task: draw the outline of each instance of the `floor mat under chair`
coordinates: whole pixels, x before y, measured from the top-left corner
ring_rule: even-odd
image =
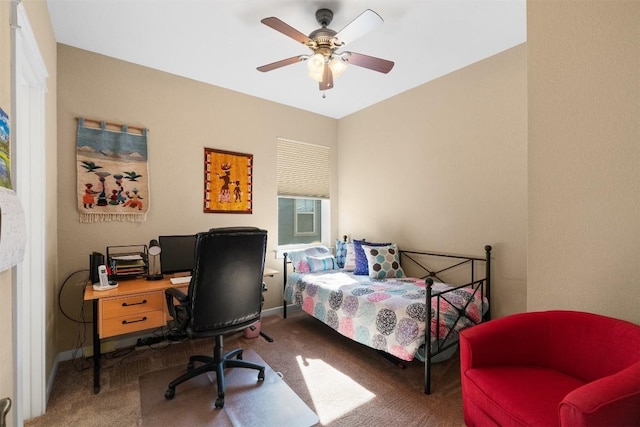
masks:
[[[186,364],[142,375],[139,381],[142,418],[142,426],[170,425],[175,426],[234,426],[271,427],[269,426],[308,427],[318,423],[318,417],[259,355],[250,349],[244,349],[242,358],[265,366],[265,381],[257,381],[258,370],[242,368],[230,368],[225,371],[225,403],[223,409],[216,409],[217,387],[215,380],[215,373],[208,373],[212,376],[213,382],[206,373],[179,385],[176,389],[175,397],[171,400],[165,399],[164,394],[169,383],[186,371]]]

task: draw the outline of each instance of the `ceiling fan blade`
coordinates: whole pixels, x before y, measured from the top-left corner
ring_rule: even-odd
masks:
[[[302,60],[302,56],[295,56],[272,63],[257,67],[257,71],[266,72],[282,67],[296,63]]]
[[[354,40],[380,26],[384,21],[377,13],[369,9],[368,9],[353,20],[335,35],[335,37],[343,46],[354,41]]]
[[[388,73],[395,65],[393,61],[383,59],[366,55],[353,52],[344,52],[349,55],[345,55],[344,59],[347,63],[366,68],[383,73]]]
[[[303,44],[307,44],[312,43],[308,36],[304,34],[275,17],[268,17],[261,20],[262,23]]]
[[[333,74],[328,64],[324,64],[323,76],[322,80],[319,84],[319,90],[323,91],[326,90],[333,88]]]

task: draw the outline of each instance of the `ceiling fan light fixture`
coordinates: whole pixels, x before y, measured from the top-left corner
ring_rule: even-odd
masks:
[[[345,62],[342,58],[338,56],[334,56],[331,61],[330,60],[329,66],[333,74],[333,77],[336,78],[342,75],[347,68],[347,66]]]
[[[324,55],[320,54],[321,53],[316,53],[310,57],[307,61],[307,65],[310,72],[314,74],[319,73],[322,75],[323,68],[324,70],[325,59]]]

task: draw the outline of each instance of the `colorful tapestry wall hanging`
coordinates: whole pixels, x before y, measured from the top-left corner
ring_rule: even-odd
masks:
[[[114,221],[127,221],[140,222],[145,221],[149,206],[149,188],[147,154],[147,129],[115,125],[82,118],[78,118],[77,143],[77,193],[80,222],[88,223]]]
[[[205,148],[204,153],[205,160],[204,171],[204,213],[252,213],[252,173],[253,155]]]

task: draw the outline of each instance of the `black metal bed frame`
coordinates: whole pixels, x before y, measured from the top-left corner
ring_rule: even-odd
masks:
[[[476,324],[490,320],[491,301],[490,295],[491,259],[491,245],[485,245],[485,258],[480,257],[456,255],[421,251],[399,250],[402,264],[404,259],[408,259],[427,274],[422,277],[426,283],[426,296],[425,301],[427,313],[426,320],[429,326],[425,328],[425,363],[424,394],[431,394],[431,364],[432,357],[445,351],[458,344],[457,334],[455,329],[459,322],[464,318]],[[433,291],[432,287],[434,278],[441,282],[446,282],[438,276],[443,273],[468,264],[470,268],[470,282],[444,291]],[[469,298],[463,306],[459,307],[447,299],[448,295],[462,288],[472,288],[472,297],[478,297],[482,300],[481,309],[482,316],[480,322],[475,321],[467,316],[467,308],[474,298]],[[435,323],[435,331],[431,331],[432,318],[440,319],[440,299],[447,301],[457,312],[457,316],[453,324],[447,331],[444,337],[441,336],[437,321]],[[438,270],[432,270],[416,259],[416,254],[429,257],[450,258],[454,263]],[[485,277],[476,279],[476,264],[480,262],[485,262]],[[434,342],[436,347],[434,351],[431,344],[431,335],[435,338]],[[434,311],[431,303],[432,297],[436,299]],[[484,296],[488,303],[485,308]]]
[[[426,281],[426,294],[425,299],[426,313],[425,322],[427,322],[425,329],[424,394],[431,394],[431,363],[432,358],[458,344],[457,333],[455,328],[462,319],[466,319],[475,324],[481,323],[490,320],[491,314],[491,292],[490,288],[491,278],[491,245],[484,246],[485,257],[469,256],[414,250],[399,250],[401,261],[401,265],[405,266],[405,258],[425,273],[421,278]],[[478,297],[482,302],[481,307],[482,317],[479,323],[467,316],[467,308],[474,298],[469,298],[463,306],[458,307],[447,299],[448,295],[462,288],[472,288],[472,297]],[[457,268],[469,265],[470,271],[470,279],[468,283],[451,288],[444,291],[433,291],[434,279],[446,283],[439,275]],[[457,312],[457,316],[453,324],[447,331],[444,337],[441,337],[440,330],[436,321],[435,331],[431,331],[431,319],[440,317],[440,299],[448,302]],[[451,259],[451,264],[437,270],[432,270],[419,260],[419,256]],[[287,281],[288,254],[284,253],[283,267],[283,296]],[[401,368],[405,367],[403,361],[380,350],[378,352]],[[476,263],[485,263],[485,277],[476,278]],[[283,297],[283,318],[287,318],[287,302]],[[432,348],[431,335],[435,338],[435,349]],[[434,298],[436,299],[435,311],[430,302]],[[486,307],[483,297],[488,301]]]

